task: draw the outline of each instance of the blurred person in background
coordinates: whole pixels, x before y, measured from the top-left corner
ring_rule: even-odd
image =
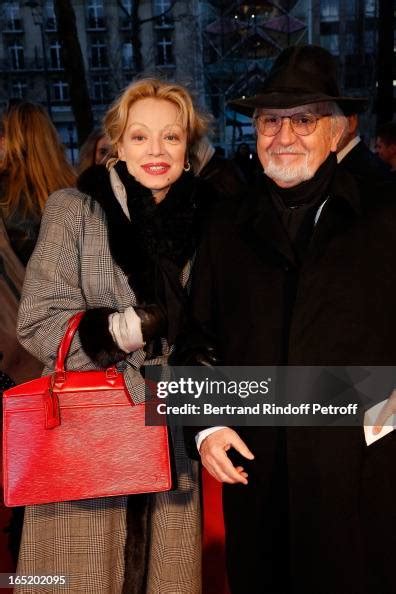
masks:
[[[248,184],[253,184],[256,180],[258,175],[262,169],[256,153],[251,151],[250,146],[246,143],[240,143],[237,148],[233,161],[237,165],[239,169],[242,173],[245,179]]]
[[[1,264],[0,277],[0,295],[2,306],[0,314],[0,376],[2,380],[0,388],[6,389],[14,382],[19,383],[36,377],[41,374],[42,364],[21,347],[16,337],[16,320],[20,287],[22,286],[24,268],[34,248],[38,235],[42,213],[49,194],[65,185],[69,186],[75,184],[75,175],[65,156],[64,150],[55,128],[43,107],[29,102],[17,100],[10,102],[2,117],[1,126],[0,195],[0,227],[1,239],[0,260]],[[23,508],[14,508],[10,528],[10,548],[15,564],[17,559],[23,514]]]
[[[347,126],[339,142],[337,149],[337,161],[346,169],[354,175],[375,181],[385,181],[390,179],[389,168],[379,156],[371,151],[362,139],[359,133],[359,111],[351,113],[346,113],[347,122]],[[363,103],[361,109],[364,109],[365,105]]]
[[[77,168],[78,174],[80,174],[91,166],[96,164],[97,165],[101,164],[105,165],[111,154],[111,146],[110,141],[103,129],[99,128],[92,131],[80,149],[79,158]]]
[[[207,137],[204,137],[197,146],[195,150],[195,157],[192,162],[193,171],[203,179],[207,180],[219,195],[227,197],[236,196],[242,189],[246,182],[242,173],[236,164],[218,152]]]
[[[396,122],[391,121],[384,124],[377,130],[376,145],[376,151],[378,155],[385,163],[389,165],[393,176],[396,175]]]
[[[42,213],[49,194],[60,188],[75,185],[75,173],[65,157],[65,152],[56,130],[44,108],[39,105],[25,101],[11,105],[3,117],[3,157],[0,163],[0,214],[3,218],[12,247],[22,264],[26,264],[33,250],[37,237]]]

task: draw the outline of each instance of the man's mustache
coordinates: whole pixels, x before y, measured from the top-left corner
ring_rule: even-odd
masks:
[[[297,149],[293,147],[281,147],[283,148],[276,149],[272,149],[269,153],[270,155],[289,154],[293,154],[306,155],[307,153]]]

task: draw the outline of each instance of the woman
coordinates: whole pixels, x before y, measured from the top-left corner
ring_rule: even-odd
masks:
[[[100,128],[99,128],[92,131],[80,149],[79,158],[77,168],[78,173],[80,174],[94,164],[106,164],[107,161],[110,155],[111,149],[110,143],[108,138],[104,131]]]
[[[69,368],[88,369],[118,361],[133,399],[137,402],[145,397],[141,366],[165,361],[179,324],[183,297],[181,278],[186,282],[189,262],[195,250],[206,203],[211,201],[210,191],[190,173],[190,152],[206,131],[206,121],[194,107],[189,93],[181,86],[147,78],[131,84],[105,115],[104,126],[118,159],[111,159],[107,165],[93,167],[80,177],[77,191],[70,189],[58,192],[49,198],[37,247],[29,263],[19,318],[20,339],[26,348],[34,350],[50,371],[57,347],[69,317],[78,310],[88,310],[72,345],[68,362]],[[200,552],[198,498],[195,468],[185,455],[181,436],[173,436],[177,471],[177,490],[160,494],[113,498],[27,507],[18,572],[22,574],[67,573],[72,578],[66,592],[97,594],[164,594],[198,594],[200,590]]]
[[[2,307],[0,314],[0,369],[8,374],[16,384],[29,380],[40,374],[43,365],[23,349],[18,342],[16,336],[16,322],[19,292],[22,285],[25,266],[33,250],[37,239],[41,217],[48,195],[58,189],[75,184],[75,175],[65,156],[58,134],[45,110],[39,105],[25,101],[18,101],[9,105],[2,117],[0,147],[0,235],[0,255],[2,266],[2,272],[0,286],[0,300]],[[13,509],[9,544],[15,563],[18,551],[23,508]]]
[[[2,157],[0,161],[0,213],[4,220],[13,249],[23,264],[27,263],[36,242],[41,217],[48,195],[58,189],[75,185],[75,175],[65,156],[64,150],[56,130],[43,107],[27,101],[21,101],[9,107],[2,119],[3,134],[2,147]]]
[[[3,308],[0,314],[0,369],[9,374],[16,384],[31,379],[40,372],[42,365],[21,349],[16,337],[16,330],[15,326],[19,293],[22,284],[25,266],[34,248],[37,238],[42,214],[48,195],[58,189],[75,184],[75,174],[65,157],[64,148],[61,144],[57,132],[45,110],[39,105],[25,101],[19,101],[10,105],[2,117],[2,157],[0,163],[0,218],[4,223],[4,227],[0,219],[0,253],[3,271],[0,295]]]

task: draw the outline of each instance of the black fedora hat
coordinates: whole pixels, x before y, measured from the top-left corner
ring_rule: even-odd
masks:
[[[337,80],[336,65],[333,56],[325,49],[319,46],[309,45],[292,46],[284,50],[275,61],[259,93],[251,97],[245,97],[228,102],[228,106],[240,113],[251,116],[256,108],[286,109],[324,101],[335,101],[346,115],[363,111],[367,104],[367,99],[360,97],[348,97],[340,95]]]

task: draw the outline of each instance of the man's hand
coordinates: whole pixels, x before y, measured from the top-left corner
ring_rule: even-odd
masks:
[[[233,429],[225,428],[217,431],[211,434],[203,440],[200,448],[200,452],[202,463],[211,475],[219,481],[232,484],[238,483],[247,484],[247,474],[242,466],[234,467],[226,452],[232,447],[247,459],[253,460],[254,456],[243,441]]]
[[[375,422],[375,426],[373,428],[373,434],[376,435],[381,431],[384,425],[389,418],[391,416],[396,413],[396,389],[394,389],[384,405],[381,410]]]

